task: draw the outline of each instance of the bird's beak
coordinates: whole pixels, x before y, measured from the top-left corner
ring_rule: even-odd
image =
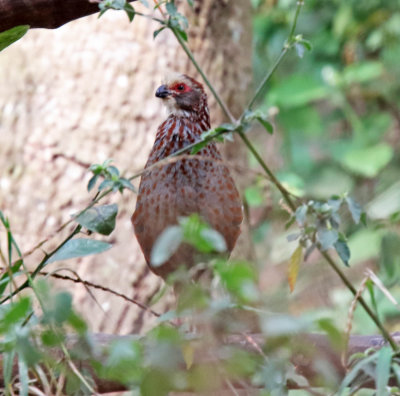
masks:
[[[171,93],[168,89],[166,85],[161,85],[157,90],[155,94],[156,97],[161,98],[167,98]]]

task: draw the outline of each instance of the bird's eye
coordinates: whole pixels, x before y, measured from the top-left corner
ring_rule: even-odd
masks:
[[[183,91],[185,88],[186,87],[182,84],[181,84],[177,86],[177,88],[179,91]]]

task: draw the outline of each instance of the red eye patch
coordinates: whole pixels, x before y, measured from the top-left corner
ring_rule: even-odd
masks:
[[[187,92],[188,92],[192,89],[189,86],[183,83],[175,83],[170,89],[180,93]]]

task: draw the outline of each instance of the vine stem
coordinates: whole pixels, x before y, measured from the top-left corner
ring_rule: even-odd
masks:
[[[71,239],[77,234],[78,234],[83,226],[79,225],[74,228],[74,229],[64,240],[61,244],[56,247],[53,251],[45,255],[42,260],[36,268],[31,274],[27,273],[29,278],[20,286],[11,293],[9,294],[0,301],[0,305],[7,301],[22,290],[30,286],[32,281],[35,277],[42,269],[45,265],[48,259],[54,255],[58,251]]]
[[[260,84],[257,89],[255,93],[247,106],[247,110],[251,110],[256,101],[260,94],[262,92],[269,81],[272,75],[275,71],[292,45],[294,41],[294,33],[297,25],[297,21],[302,7],[304,4],[304,0],[298,0],[294,20],[290,32],[288,39],[285,43],[279,55],[274,64],[270,70]]]
[[[294,35],[301,8],[304,4],[304,0],[298,0],[295,15],[288,39],[285,43],[282,50],[274,64],[260,84],[241,117],[242,118],[246,112],[252,108],[258,97],[269,81],[272,75],[277,68],[288,51],[292,47],[294,42]],[[258,162],[270,179],[272,183],[276,186],[283,196],[286,202],[292,211],[296,211],[296,206],[291,198],[289,193],[281,184],[267,165],[253,145],[241,129],[237,127],[237,132],[246,146],[255,157]],[[184,41],[175,28],[170,26],[170,28],[192,63],[200,74],[223,111],[230,121],[238,127],[238,123],[233,116],[210,82],[200,66],[195,59],[192,53]],[[358,300],[368,315],[376,325],[393,350],[399,352],[399,347],[391,335],[385,328],[380,321],[378,317],[370,308],[364,299],[360,296]],[[351,293],[356,296],[357,292],[353,285],[336,263],[327,252],[318,247],[321,254],[333,270],[334,270]]]
[[[363,297],[357,295],[357,291],[329,254],[325,251],[322,251],[321,248],[318,248],[321,254],[341,279],[346,286],[356,298],[357,296],[359,302],[369,316],[373,321],[380,331],[382,335],[387,341],[395,352],[399,352],[399,346],[393,338],[391,334],[387,331],[380,321],[378,317],[370,308],[366,302]]]
[[[232,114],[220,96],[212,85],[200,66],[195,59],[191,51],[177,30],[172,26],[170,26],[170,29],[173,33],[184,51],[196,69],[202,77],[205,83],[210,90],[219,105],[226,116],[234,125],[237,121]]]
[[[265,172],[268,176],[271,181],[278,189],[281,193],[285,200],[287,204],[293,212],[296,210],[296,206],[293,201],[290,197],[289,193],[282,185],[271,170],[269,168],[265,162],[257,151],[244,132],[240,131],[238,133],[242,140],[249,150],[254,156]]]

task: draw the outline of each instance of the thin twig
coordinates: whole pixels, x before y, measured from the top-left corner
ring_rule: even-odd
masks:
[[[224,102],[211,83],[195,59],[191,51],[179,33],[174,27],[170,26],[170,29],[173,33],[184,51],[189,58],[196,69],[202,77],[205,83],[212,93],[214,97],[220,106],[224,113],[231,123],[236,124],[237,122],[227,106]]]
[[[246,108],[247,110],[251,110],[259,95],[263,91],[270,79],[272,75],[275,71],[288,51],[291,47],[297,23],[301,8],[304,4],[304,0],[298,0],[294,20],[290,32],[288,40],[285,43],[280,53],[273,66],[259,85],[255,93]],[[242,113],[245,114],[245,112]]]
[[[345,337],[344,347],[341,356],[341,360],[343,367],[347,370],[348,366],[347,362],[348,354],[348,345],[350,337],[354,315],[355,310],[357,305],[357,302],[365,289],[367,281],[370,279],[367,275],[363,280],[360,286],[357,291],[357,292],[352,301],[348,313],[347,322],[346,326]]]
[[[39,274],[45,276],[50,276],[59,279],[71,281],[75,283],[80,283],[88,287],[101,290],[114,295],[134,304],[140,307],[140,308],[149,312],[156,317],[160,317],[161,315],[144,304],[134,299],[130,298],[125,295],[107,287],[97,284],[91,282],[80,278],[73,278],[69,276],[41,271]]]

